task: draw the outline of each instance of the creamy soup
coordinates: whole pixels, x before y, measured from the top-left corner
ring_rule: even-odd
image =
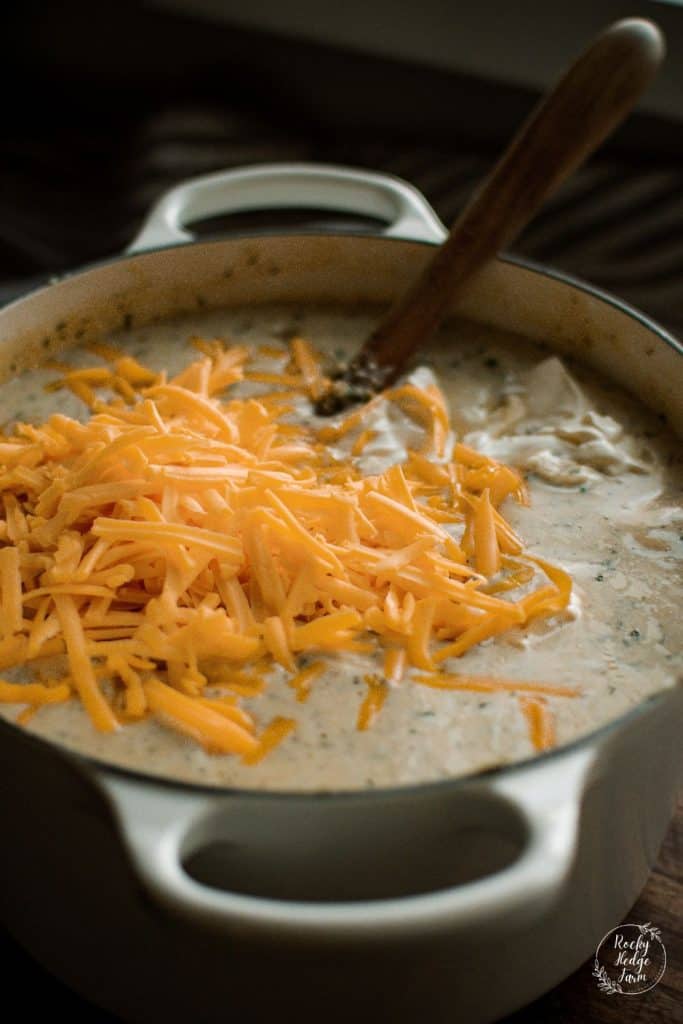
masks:
[[[449,402],[453,427],[464,444],[523,470],[531,494],[528,508],[507,500],[504,513],[531,552],[566,569],[574,579],[571,603],[561,614],[488,640],[442,666],[444,671],[543,682],[551,686],[578,688],[578,697],[546,696],[554,718],[557,744],[564,744],[612,720],[662,688],[672,685],[680,668],[680,561],[683,550],[683,519],[680,502],[683,479],[680,446],[658,417],[592,373],[559,360],[549,351],[522,338],[458,322],[445,327],[409,379],[419,387],[437,379]],[[151,718],[109,734],[97,733],[78,700],[44,707],[25,725],[31,732],[100,759],[146,772],[212,785],[292,790],[351,789],[413,783],[461,775],[528,757],[536,751],[515,692],[471,692],[440,690],[412,682],[410,671],[390,691],[369,729],[357,729],[359,709],[367,696],[366,674],[378,670],[374,659],[362,653],[324,656],[325,670],[313,683],[307,701],[298,701],[280,666],[272,668],[264,692],[241,702],[262,723],[279,715],[296,721],[295,730],[260,762],[249,766],[234,756],[215,756]],[[295,332],[337,359],[354,352],[377,319],[376,310],[274,308],[217,312],[140,329],[114,339],[147,365],[175,372],[197,355],[187,346],[190,335],[224,338],[250,346],[283,345]],[[56,410],[82,419],[83,407],[74,396],[43,391],[53,372],[29,371],[0,390],[4,418],[37,422]],[[363,472],[376,473],[404,458],[415,442],[416,423],[380,407],[365,425],[373,432],[363,451]],[[4,704],[0,712],[13,721],[20,707]],[[336,454],[343,457],[352,441],[338,440]],[[73,353],[74,363],[92,364],[92,357]],[[259,384],[238,386],[258,394]]]

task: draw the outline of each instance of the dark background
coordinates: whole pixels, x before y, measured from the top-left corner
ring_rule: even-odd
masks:
[[[171,13],[132,0],[96,4],[67,0],[58,4],[24,3],[3,16],[3,126],[0,138],[0,301],[14,296],[56,272],[116,254],[131,240],[151,202],[178,180],[226,167],[276,160],[321,160],[387,171],[408,179],[425,193],[445,222],[450,222],[537,96],[532,88],[347,51]],[[518,252],[565,269],[620,295],[674,330],[683,328],[683,134],[680,121],[640,113],[560,192],[514,246]],[[655,922],[663,931],[670,962],[663,982],[646,996],[628,1000],[599,994],[588,964],[550,994],[509,1020],[509,1024],[674,1021],[682,1018],[683,815],[680,811],[647,889],[626,920]],[[62,1012],[77,1022],[110,1020],[50,980],[7,938],[3,961],[8,1001],[13,993],[25,1013]],[[683,60],[683,43],[669,55],[669,60]]]
[[[421,188],[448,224],[537,96],[531,89],[360,54],[204,21],[130,0],[96,4],[73,0],[48,5],[29,1],[14,9],[3,27],[3,126],[0,156],[0,282],[15,282],[117,253],[130,240],[151,201],[179,179],[221,168],[271,160],[320,160],[390,171],[406,178]],[[680,123],[644,114],[633,116],[596,158],[572,179],[526,231],[515,249],[540,261],[552,263],[614,291],[672,327],[683,325],[683,134]],[[683,37],[680,52],[670,52],[669,61],[682,60]]]

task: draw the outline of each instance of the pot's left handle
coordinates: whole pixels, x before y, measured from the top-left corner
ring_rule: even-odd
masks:
[[[380,232],[382,236],[437,243],[443,242],[447,231],[422,194],[407,182],[393,176],[340,166],[302,163],[282,163],[258,165],[198,177],[178,185],[165,194],[151,209],[140,231],[127,250],[131,254],[192,241],[191,224],[203,219],[236,212],[287,208],[320,209],[356,214],[379,219],[386,225]]]

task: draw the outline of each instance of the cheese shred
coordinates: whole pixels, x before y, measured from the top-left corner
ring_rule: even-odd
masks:
[[[572,580],[561,568],[529,555],[501,509],[506,500],[529,500],[521,474],[461,444],[448,445],[452,433],[446,400],[438,387],[397,386],[335,421],[320,422],[306,410],[327,385],[323,359],[306,340],[297,337],[287,349],[267,349],[276,369],[263,371],[246,348],[194,338],[199,357],[171,380],[108,345],[90,348],[106,365],[77,369],[56,363],[60,377],[48,388],[72,390],[91,410],[83,423],[56,412],[41,424],[18,423],[0,439],[0,668],[35,666],[50,658],[60,666],[50,683],[0,681],[0,702],[23,704],[22,722],[44,705],[78,698],[98,731],[109,732],[151,716],[217,754],[235,754],[254,764],[293,731],[294,720],[279,718],[261,730],[253,714],[235,702],[258,698],[270,674],[281,673],[302,703],[330,658],[362,653],[381,669],[366,678],[368,690],[358,712],[358,729],[368,730],[393,687],[414,681],[437,688],[516,692],[536,749],[555,743],[547,697],[576,695],[575,689],[449,674],[438,669],[483,641],[567,609]],[[425,443],[402,463],[374,476],[363,472],[363,450],[375,437],[366,416],[382,402],[395,403],[423,429]],[[246,399],[230,392],[242,379],[271,389]],[[326,443],[349,437],[349,458],[336,458]]]

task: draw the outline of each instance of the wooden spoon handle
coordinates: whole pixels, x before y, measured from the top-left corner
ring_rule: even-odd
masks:
[[[664,40],[657,26],[647,20],[633,18],[614,23],[579,57],[522,126],[496,166],[459,216],[445,242],[441,245],[413,286],[393,307],[365,343],[353,363],[356,368],[376,366],[382,387],[394,380],[417,347],[425,342],[439,325],[451,303],[473,274],[519,234],[545,200],[627,115],[658,68],[664,56]]]

